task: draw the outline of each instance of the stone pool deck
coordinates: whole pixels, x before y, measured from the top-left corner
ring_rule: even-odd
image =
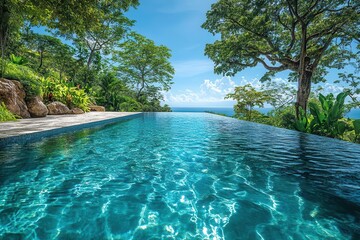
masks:
[[[44,137],[64,132],[67,132],[100,125],[104,125],[132,117],[134,117],[142,113],[134,112],[89,112],[89,113],[74,115],[76,114],[66,115],[49,115],[43,118],[36,118],[22,119],[15,121],[0,123],[0,146],[5,143],[16,142],[32,136],[35,137]]]

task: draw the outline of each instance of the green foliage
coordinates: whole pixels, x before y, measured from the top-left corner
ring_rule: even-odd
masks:
[[[128,96],[121,96],[118,102],[119,102],[119,110],[125,112],[133,112],[142,111],[142,105],[133,98],[132,98]]]
[[[41,84],[43,95],[43,99],[48,102],[55,101],[59,101],[66,104],[70,108],[77,107],[85,111],[89,111],[89,107],[88,107],[91,102],[90,98],[83,89],[80,89],[74,86],[70,82],[61,81],[51,78],[41,78]]]
[[[225,99],[232,99],[238,101],[234,107],[235,115],[237,118],[244,119],[250,121],[254,119],[259,119],[263,118],[263,114],[260,113],[252,109],[256,106],[263,107],[264,103],[270,100],[269,96],[265,92],[257,91],[249,84],[247,84],[243,86],[236,87],[234,93],[230,93],[226,95]]]
[[[171,56],[170,49],[162,45],[158,46],[153,41],[148,39],[141,35],[134,33],[132,33],[127,41],[121,45],[121,49],[117,54],[114,59],[119,65],[117,67],[118,75],[134,88],[136,91],[136,99],[139,101],[145,94],[149,88],[153,88],[156,86],[158,91],[168,91],[173,83],[172,80],[175,71],[169,60]]]
[[[22,65],[18,65],[13,63],[8,63],[4,74],[4,78],[20,81],[23,85],[27,94],[27,96],[40,96],[41,94],[40,78],[37,73],[28,67]]]
[[[31,60],[30,64],[32,68],[44,74],[51,70],[48,68],[57,69],[61,76],[65,69],[70,69],[74,66],[76,66],[75,62],[73,58],[75,51],[74,49],[66,44],[62,43],[61,40],[55,37],[47,35],[38,34],[28,31],[23,34],[23,42],[29,50],[24,53]]]
[[[11,121],[16,120],[16,118],[14,114],[13,114],[8,110],[3,102],[1,102],[0,105],[0,122]]]
[[[360,107],[360,98],[359,100],[360,92],[360,77],[351,73],[349,74],[339,73],[339,79],[333,82],[335,83],[339,83],[341,82],[346,84],[349,86],[345,89],[349,94],[350,99],[351,97],[352,102],[348,103],[346,106],[348,109],[349,110],[353,108],[355,108]]]
[[[295,129],[295,125],[296,119],[295,114],[295,110],[294,106],[290,105],[287,105],[280,108],[277,108],[269,112],[268,115],[270,119],[269,125],[273,125],[273,126],[285,128],[290,129]]]
[[[236,114],[235,117],[256,122],[300,131],[344,140],[352,142],[360,143],[360,120],[353,120],[344,118],[345,113],[349,110],[345,102],[346,97],[350,94],[349,90],[338,94],[335,98],[333,94],[325,96],[320,93],[312,94],[309,103],[309,111],[305,113],[304,109],[300,109],[298,118],[295,117],[296,113],[292,101],[291,93],[292,88],[288,86],[284,88],[275,86],[282,86],[282,84],[269,83],[262,87],[263,91],[258,92],[253,88],[248,85],[243,86],[236,89],[235,93],[228,94],[227,98],[231,98],[237,100],[237,104],[234,108]],[[266,115],[252,109],[257,104],[256,106],[263,107],[264,100],[276,107]]]
[[[13,54],[11,54],[10,57],[11,64],[12,63],[16,65],[25,65],[27,62],[27,60],[20,56],[16,56]]]
[[[206,22],[201,26],[213,34],[221,36],[214,43],[205,45],[205,54],[215,62],[215,73],[233,76],[246,68],[262,65],[268,72],[261,80],[269,80],[275,73],[287,70],[292,71],[288,79],[298,81],[297,102],[296,107],[306,110],[312,83],[325,81],[324,77],[327,68],[334,68],[341,69],[352,59],[357,59],[358,55],[352,46],[358,41],[360,33],[359,25],[360,21],[360,6],[357,1],[347,0],[299,1],[280,0],[275,2],[260,0],[220,0],[212,5],[211,10],[207,12]]]
[[[353,121],[353,126],[355,135],[354,142],[359,142],[360,144],[360,119],[357,119]]]
[[[299,117],[295,120],[295,124],[294,126],[296,130],[303,132],[308,132],[309,123],[308,119],[306,115],[306,112],[302,109],[300,109],[300,113]]]
[[[320,108],[315,102],[310,102],[309,105],[310,111],[313,117],[313,119],[310,124],[310,131],[317,134],[332,137],[340,138],[349,127],[346,122],[341,119],[344,117],[345,111],[345,99],[349,94],[345,92],[342,92],[334,99],[333,93],[326,96],[319,94]]]
[[[163,106],[160,105],[160,101],[156,101],[158,102],[148,102],[144,104],[143,103],[142,111],[145,112],[170,112],[172,111],[170,107],[167,105],[166,104]]]

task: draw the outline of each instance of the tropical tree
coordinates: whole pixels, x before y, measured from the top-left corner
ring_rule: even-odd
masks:
[[[316,83],[320,81],[325,81],[323,77],[326,68],[342,68],[347,61],[356,57],[351,47],[359,40],[360,32],[360,2],[352,0],[286,0],[270,1],[256,0],[252,1],[244,0],[218,0],[207,14],[207,21],[201,26],[214,34],[220,34],[221,39],[206,45],[205,52],[215,63],[215,72],[230,75],[234,75],[243,69],[261,64],[268,70],[262,80],[268,79],[276,73],[281,71],[288,70],[293,71],[289,78],[297,80],[298,84],[296,104],[296,113],[299,118],[299,108],[306,110],[311,88],[311,82]]]
[[[56,29],[60,34],[74,35],[72,34],[80,35],[84,34],[86,30],[96,28],[98,28],[103,25],[102,19],[111,13],[114,14],[120,14],[129,9],[129,7],[138,5],[138,0],[124,0],[120,1],[114,0],[103,1],[85,0],[70,0],[66,1],[66,5],[63,1],[53,0],[32,0],[28,1],[10,0],[0,0],[0,43],[2,59],[4,59],[6,49],[9,38],[13,31],[17,31],[19,29],[14,28],[15,25],[27,21],[34,25],[39,25],[46,26],[51,29]]]
[[[235,91],[234,93],[230,93],[224,98],[227,99],[232,99],[237,101],[237,102],[234,107],[234,111],[235,111],[237,117],[248,120],[249,121],[253,120],[255,114],[255,116],[257,116],[261,115],[258,111],[254,110],[254,107],[257,106],[262,108],[266,102],[267,102],[271,99],[265,93],[261,91],[257,91],[252,85],[249,84],[245,84],[247,85],[235,87]]]
[[[33,58],[37,58],[37,66],[33,67],[39,70],[44,66],[44,59],[47,57],[51,57],[55,55],[58,50],[63,48],[63,44],[61,40],[55,37],[49,35],[45,35],[31,32],[24,34],[24,42],[28,48],[34,56],[30,56]],[[60,56],[55,56],[58,57]]]
[[[170,49],[163,45],[157,46],[153,41],[148,39],[141,35],[132,32],[129,39],[121,45],[121,50],[119,50],[114,59],[118,64],[116,68],[119,74],[119,77],[124,80],[134,88],[136,92],[136,99],[140,101],[147,90],[156,87],[158,91],[168,91],[171,86],[174,73],[174,69],[169,61],[171,56]]]
[[[103,24],[86,29],[85,32],[75,37],[74,41],[77,47],[82,49],[83,57],[87,58],[86,59],[86,67],[87,73],[91,70],[91,66],[95,57],[110,54],[114,49],[119,41],[124,38],[126,34],[129,30],[129,27],[132,26],[133,22],[127,18],[120,12],[115,11],[111,11],[106,15],[99,17],[99,21]],[[87,84],[88,78],[88,74],[85,74],[84,84]]]
[[[136,101],[131,97],[131,91],[124,82],[116,78],[115,72],[107,71],[109,72],[104,73],[99,76],[99,82],[95,88],[98,88],[97,93],[97,102],[105,107],[109,110],[116,110],[116,111],[120,110],[120,105],[127,100],[132,99],[132,101]]]

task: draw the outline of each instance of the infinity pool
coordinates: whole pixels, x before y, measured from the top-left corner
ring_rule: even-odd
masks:
[[[230,239],[360,239],[360,145],[353,144],[272,127],[204,113],[159,113],[143,115],[137,118],[99,128],[77,132],[22,145],[12,145],[0,150],[0,239]]]

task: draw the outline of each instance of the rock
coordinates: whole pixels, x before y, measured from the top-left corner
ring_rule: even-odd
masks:
[[[74,108],[70,110],[70,114],[84,114],[85,113],[82,109],[78,108]]]
[[[40,97],[36,96],[31,98],[27,101],[27,105],[30,115],[35,118],[40,117],[44,117],[48,114],[48,110],[46,106],[42,101]]]
[[[101,106],[94,105],[90,105],[89,107],[91,112],[92,111],[105,112],[105,107]]]
[[[60,102],[56,101],[47,105],[48,111],[48,115],[61,115],[70,113],[70,111],[68,107],[64,104]]]
[[[0,102],[4,102],[8,110],[14,114],[19,116],[23,118],[29,118],[30,116],[27,106],[25,102],[25,98],[26,94],[24,90],[23,86],[19,81],[3,79],[0,79]]]

